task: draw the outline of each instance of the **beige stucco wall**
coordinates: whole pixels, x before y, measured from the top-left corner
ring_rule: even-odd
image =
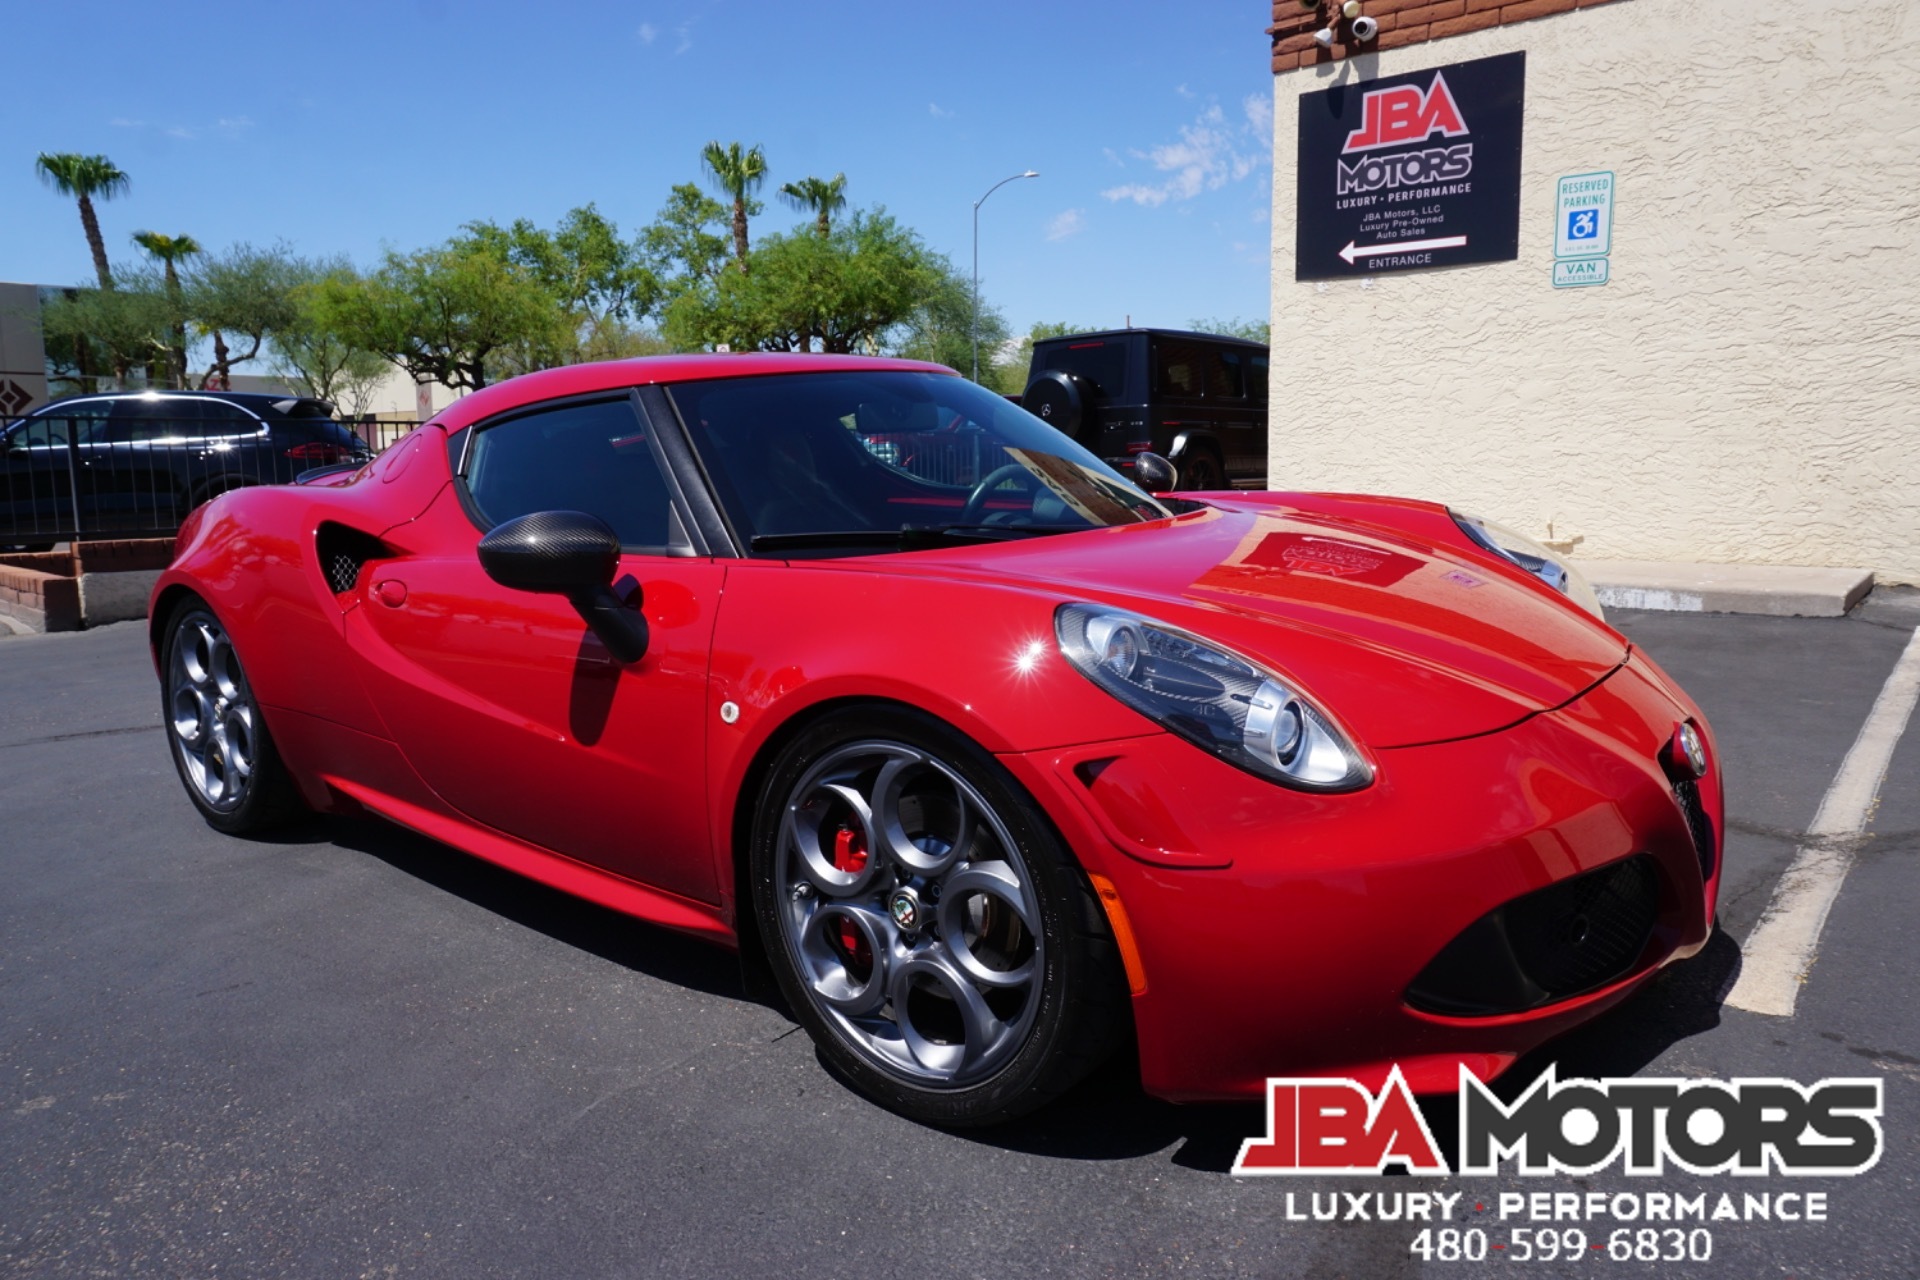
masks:
[[[1272,486],[1399,493],[1446,501],[1572,548],[1577,557],[1854,567],[1876,570],[1882,581],[1920,582],[1920,3],[1898,0],[1633,0],[1280,75],[1275,80]],[[1298,94],[1518,49],[1528,52],[1519,261],[1319,283],[1293,279]],[[1556,179],[1596,169],[1617,173],[1609,285],[1558,291],[1551,286]]]

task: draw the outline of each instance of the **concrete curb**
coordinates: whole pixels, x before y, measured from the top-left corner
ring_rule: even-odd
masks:
[[[1575,562],[1594,585],[1603,607],[1611,608],[1756,614],[1775,616],[1837,617],[1844,616],[1873,590],[1873,574],[1868,570],[1748,565],[1696,564],[1593,560]]]

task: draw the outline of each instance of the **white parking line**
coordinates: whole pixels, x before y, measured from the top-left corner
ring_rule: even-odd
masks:
[[[1823,927],[1851,864],[1859,838],[1870,817],[1895,748],[1920,697],[1920,630],[1916,630],[1886,681],[1857,738],[1831,784],[1792,863],[1778,882],[1767,909],[1743,946],[1743,968],[1724,1004],[1749,1011],[1782,1017],[1793,1015],[1799,989],[1810,971]]]

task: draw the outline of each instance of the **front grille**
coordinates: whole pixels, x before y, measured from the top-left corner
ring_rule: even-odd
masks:
[[[1406,999],[1413,1007],[1435,1013],[1474,1016],[1521,1012],[1597,989],[1629,973],[1646,948],[1658,911],[1659,881],[1652,857],[1640,854],[1513,899],[1477,920],[1444,948],[1408,987]]]
[[[1700,793],[1699,783],[1692,779],[1682,779],[1674,784],[1675,795],[1687,823],[1701,867],[1703,882],[1712,878],[1716,870],[1715,833],[1711,820],[1705,810]]]

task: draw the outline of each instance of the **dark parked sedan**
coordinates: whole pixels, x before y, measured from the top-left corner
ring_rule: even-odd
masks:
[[[252,393],[204,392],[126,392],[73,397],[53,402],[7,428],[0,454],[0,540],[34,544],[91,532],[165,532],[175,528],[186,513],[215,495],[246,485],[288,482],[310,468],[371,458],[366,442],[332,418],[333,406],[320,399]]]

